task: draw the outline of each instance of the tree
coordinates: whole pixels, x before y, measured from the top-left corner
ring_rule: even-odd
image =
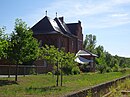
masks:
[[[55,48],[52,44],[51,46],[45,45],[45,47],[42,47],[40,53],[41,51],[41,53],[40,57],[41,55],[40,60],[42,60],[42,59],[47,61],[49,63],[53,65],[55,73],[57,76],[56,82],[56,86],[58,86],[59,78],[59,53],[58,48]]]
[[[70,75],[68,74],[72,74],[76,71],[73,71],[75,67],[76,69],[77,65],[75,61],[74,61],[76,58],[74,54],[69,52],[67,53],[65,53],[64,58],[62,70],[64,73],[65,74]],[[78,73],[78,72],[77,71],[77,73]],[[76,74],[76,73],[75,72],[75,74]]]
[[[7,56],[7,50],[8,46],[7,35],[3,32],[5,32],[5,27],[1,28],[0,29],[0,59],[8,57]]]
[[[39,55],[39,45],[38,41],[34,38],[33,37],[33,33],[29,28],[28,26],[27,28],[27,24],[20,19],[16,19],[15,23],[15,27],[13,33],[12,32],[10,39],[9,48],[8,55],[9,53],[9,58],[15,65],[16,63],[16,68],[15,81],[17,81],[18,69],[18,65],[22,64],[23,62],[27,62],[31,60],[36,60]]]
[[[105,61],[108,66],[111,67],[112,67],[111,60],[112,62],[112,55],[107,52],[104,52],[106,57],[105,56]]]
[[[59,60],[60,64],[60,66],[61,74],[60,72],[61,78],[61,87],[62,85],[63,77],[62,77],[64,72],[64,74],[76,74],[80,73],[80,70],[75,61],[74,61],[76,58],[74,54],[69,52],[67,53],[62,50],[60,50],[60,56],[61,54],[60,58],[60,62]]]
[[[53,65],[55,73],[57,76],[56,82],[56,86],[58,86],[59,82],[59,74],[61,77],[61,81],[60,85],[62,86],[63,76],[63,72],[65,73],[64,71],[67,66],[68,68],[66,70],[69,68],[70,70],[71,71],[73,71],[72,70],[74,66],[74,61],[75,57],[74,54],[64,52],[64,51],[63,47],[62,49],[59,49],[53,46],[54,45],[47,46],[49,45],[45,45],[45,46],[41,48],[41,58],[39,59],[43,60],[42,59],[47,61],[49,63]],[[72,73],[70,72],[70,74]]]
[[[84,49],[89,50],[89,51],[94,53],[94,51],[96,44],[96,36],[91,34],[87,35],[86,35],[83,45]]]
[[[116,72],[120,67],[124,68],[129,67],[130,59],[130,58],[121,57],[117,56],[118,55],[113,56],[108,52],[105,51],[103,46],[100,46],[100,44],[97,48],[96,45],[96,36],[91,34],[90,35],[86,35],[86,37],[83,44],[84,49],[89,50],[89,51],[98,55],[98,58],[96,58],[96,62],[98,69],[100,72],[104,72],[104,71],[108,72],[112,71],[113,67],[115,71],[116,68],[117,69]]]
[[[4,27],[2,28],[0,28],[0,59],[4,59],[5,62],[9,62],[6,60],[8,57],[8,52],[9,38],[7,34],[5,34],[5,32],[6,28]],[[8,71],[9,69],[8,77],[10,77],[10,66],[9,64]]]
[[[119,66],[122,67],[127,67],[125,66],[126,64],[126,59],[127,58],[121,57],[119,61]]]
[[[61,70],[62,66],[62,62],[64,58],[64,52],[61,50],[60,50],[54,46],[53,45],[47,46],[49,45],[45,45],[45,47],[42,47],[41,50],[42,54],[41,52],[41,59],[46,60],[48,63],[53,64],[55,74],[57,75],[56,84],[56,86],[58,86],[59,80],[59,76],[61,73],[61,82],[62,80],[62,71]],[[62,82],[61,85],[62,87]]]
[[[97,67],[100,72],[101,73],[105,72],[107,67],[106,60],[105,62],[106,55],[105,55],[103,46],[101,46],[99,45],[96,49],[96,53],[98,56],[98,58],[96,58]]]

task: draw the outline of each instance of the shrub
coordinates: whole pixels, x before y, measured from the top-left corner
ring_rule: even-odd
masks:
[[[47,75],[52,75],[52,72],[48,72]]]
[[[55,71],[55,75],[60,75],[60,71],[58,70],[59,71]]]
[[[78,66],[77,66],[73,68],[71,72],[71,74],[75,74],[73,75],[77,74],[80,74],[80,70]]]
[[[106,67],[106,72],[112,72],[112,69],[110,67]]]
[[[120,69],[121,74],[122,73],[125,73],[127,71],[125,70],[127,69],[124,68]]]
[[[115,65],[112,69],[113,72],[118,72],[120,68],[119,65],[115,64]]]
[[[65,75],[67,75],[71,74],[71,72],[72,68],[67,67],[63,67],[62,70]]]
[[[97,68],[98,69],[100,73],[106,72],[106,65],[98,65]]]

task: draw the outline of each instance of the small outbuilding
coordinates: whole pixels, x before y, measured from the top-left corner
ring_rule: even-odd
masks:
[[[86,71],[94,72],[95,70],[95,62],[94,61],[96,56],[97,58],[97,55],[90,52],[86,50],[79,50],[76,55],[77,58],[74,60],[79,63],[79,68],[81,65],[85,65],[86,66],[85,70],[86,68],[85,72]]]

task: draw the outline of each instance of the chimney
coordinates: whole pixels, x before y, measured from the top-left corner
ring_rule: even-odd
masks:
[[[64,20],[64,17],[59,17],[60,20],[63,24]]]
[[[81,26],[81,21],[79,20],[78,21],[78,22]]]

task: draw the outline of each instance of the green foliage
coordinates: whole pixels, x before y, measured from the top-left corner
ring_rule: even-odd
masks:
[[[92,97],[92,93],[91,89],[87,92],[87,96],[85,97]]]
[[[126,73],[126,68],[121,68],[120,71],[122,73]]]
[[[112,69],[113,72],[118,72],[120,68],[119,65],[115,64],[113,68]]]
[[[63,73],[66,74],[71,74],[72,73],[72,69],[76,66],[77,66],[74,61],[75,57],[75,55],[69,52],[67,53],[63,51],[63,49],[60,50],[52,45],[51,46],[45,45],[45,47],[42,47],[41,50],[41,55],[40,59],[43,59],[47,61],[48,63],[53,64],[55,70],[53,71],[57,72],[59,72],[61,69]],[[57,70],[57,63],[58,65],[58,71]]]
[[[129,91],[130,87],[130,83],[129,85],[130,81],[130,79],[126,79],[126,80],[122,82],[120,80],[117,84],[117,86],[114,86],[109,89],[109,91],[112,93],[108,96],[113,97],[129,97],[130,95],[130,93],[129,93],[125,91]],[[123,93],[124,90],[126,93]]]
[[[96,57],[97,68],[100,72],[101,73],[106,72],[107,67],[105,59],[104,49],[103,46],[98,46],[96,49],[98,57],[97,59]]]
[[[77,65],[76,67],[72,68],[72,72],[71,70],[72,74],[76,75],[74,74],[80,74],[80,70],[78,66]]]
[[[23,62],[27,62],[32,60],[36,60],[39,55],[39,44],[35,38],[33,38],[33,33],[27,26],[27,24],[20,19],[16,19],[15,23],[15,27],[13,33],[11,34],[11,38],[10,38],[8,55],[9,55],[9,59],[15,63],[22,64]]]
[[[63,73],[69,75],[67,74],[72,74],[73,71],[71,71],[75,68],[77,68],[77,65],[74,60],[75,60],[75,55],[73,53],[67,52],[69,53],[65,53],[64,57],[64,61],[61,63],[63,64],[62,69]]]
[[[126,71],[125,75],[123,72],[123,74],[119,72],[113,72],[101,74],[97,73],[84,73],[76,75],[72,75],[64,76],[64,81],[63,79],[64,86],[62,87],[55,87],[55,81],[56,77],[54,77],[51,75],[42,74],[38,75],[32,75],[23,77],[19,77],[19,81],[17,83],[13,81],[13,78],[0,78],[1,82],[0,83],[0,97],[25,97],[29,95],[29,96],[34,97],[32,96],[39,97],[60,97],[71,92],[75,91],[79,91],[85,88],[85,89],[95,85],[107,82],[124,76],[130,74],[130,71]],[[126,89],[129,89],[130,87],[129,82],[130,84],[130,79],[129,81],[125,83],[125,85],[118,84],[122,86],[119,87],[126,87]],[[89,94],[93,93],[91,92],[91,90]]]
[[[105,73],[106,71],[106,65],[100,64],[101,65],[97,65],[97,69],[98,69],[100,73]]]
[[[83,45],[84,49],[85,49],[93,53],[94,53],[94,51],[96,44],[96,36],[91,34],[87,35],[86,35]]]
[[[127,66],[126,64],[125,66],[125,61],[122,59],[126,59],[121,57],[120,57],[116,55],[117,56],[112,56],[112,55],[105,51],[104,50],[103,46],[100,46],[96,47],[96,53],[98,56],[98,58],[96,58],[96,63],[98,67],[97,69],[102,73],[103,72],[113,72],[111,71],[116,72],[120,71],[120,68],[126,68]]]
[[[8,49],[8,58],[12,63],[16,64],[15,80],[16,81],[17,81],[18,69],[18,65],[23,64],[23,63],[32,61],[37,59],[39,55],[39,45],[38,41],[34,38],[33,37],[33,33],[29,28],[28,26],[27,28],[27,24],[20,19],[16,19],[15,23],[15,27],[13,32],[12,33],[10,37]]]
[[[88,69],[88,65],[84,64],[80,64],[82,65],[79,65],[80,70],[83,72],[87,72],[88,71],[87,67]]]
[[[121,57],[117,56],[118,55],[113,56],[108,52],[105,51],[103,46],[100,45],[96,47],[96,36],[91,34],[90,35],[86,35],[86,37],[83,44],[84,49],[85,49],[91,52],[96,54],[97,56],[98,54],[98,58],[96,58],[96,61],[95,59],[97,66],[97,70],[101,71],[99,72],[101,73],[105,72],[118,71],[121,69],[119,68],[124,68],[129,67],[130,69],[130,58]],[[115,65],[116,63],[116,67]]]
[[[52,72],[48,72],[47,75],[52,75]]]
[[[112,69],[110,67],[106,67],[106,72],[109,73],[107,72],[112,72]]]
[[[54,45],[47,46],[49,45],[45,45],[45,47],[42,47],[40,51],[41,53],[40,57],[41,61],[42,59],[47,61],[48,63],[53,64],[54,70],[54,74],[58,75],[57,76],[56,86],[58,86],[59,79],[59,75],[61,75],[61,87],[62,85],[62,79],[63,79],[62,77],[63,73],[66,74],[71,74],[72,72],[73,67],[74,67],[76,66],[74,61],[75,57],[75,55],[68,52],[69,53],[65,53],[63,49],[59,49],[53,46]]]
[[[45,45],[45,47],[42,47],[40,51],[41,53],[40,52],[41,56],[40,54],[40,59],[45,59],[48,63],[52,64],[56,64],[58,59],[57,59],[59,52],[58,53],[58,48],[55,48],[55,47],[51,45],[52,46]]]
[[[8,40],[7,42],[8,36],[4,33],[5,31],[5,27],[1,28],[0,29],[0,60],[2,58],[6,58],[7,56],[7,52],[8,44]]]

